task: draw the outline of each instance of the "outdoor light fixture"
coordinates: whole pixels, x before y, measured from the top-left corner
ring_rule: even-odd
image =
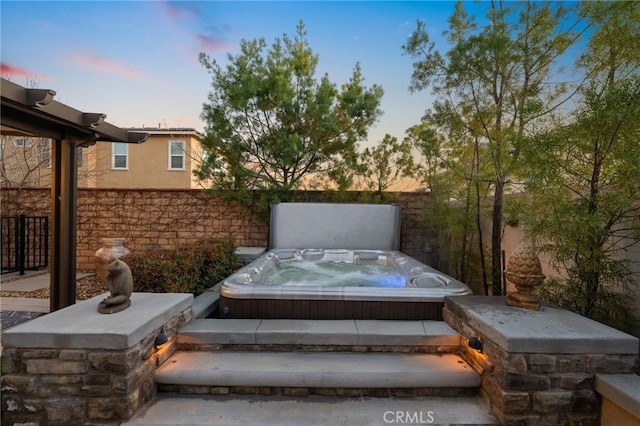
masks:
[[[483,348],[483,345],[479,338],[474,336],[474,337],[469,338],[468,345],[471,348],[481,353]]]
[[[159,348],[168,342],[168,338],[164,331],[160,331],[156,337],[154,342],[154,346],[156,350],[159,350]]]

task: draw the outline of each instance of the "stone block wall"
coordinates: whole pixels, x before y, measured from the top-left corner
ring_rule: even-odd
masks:
[[[162,327],[149,334],[130,348],[123,349],[41,348],[2,348],[2,424],[57,425],[117,424],[132,417],[138,410],[154,399],[156,391],[154,376],[155,370],[175,352],[175,336],[179,328],[191,320],[192,312],[190,307],[173,317]],[[169,338],[169,342],[156,350],[154,343],[156,337],[162,329]]]
[[[482,377],[480,396],[482,400],[503,425],[569,425],[600,426],[601,399],[595,388],[595,378],[596,374],[632,373],[639,353],[622,349],[620,353],[615,353],[614,343],[602,339],[602,352],[594,350],[572,353],[565,353],[559,348],[549,353],[508,351],[495,340],[503,331],[480,326],[472,316],[466,316],[460,308],[453,308],[450,297],[443,312],[444,320],[464,337],[460,354]],[[498,311],[482,309],[483,315],[509,327],[508,321],[518,315],[521,309],[506,307],[513,310],[502,317]],[[469,347],[468,342],[471,336],[480,336],[483,348],[480,352]],[[528,333],[524,329],[520,339],[538,339],[537,332]],[[545,329],[545,323],[533,323],[529,325],[529,330]],[[548,336],[549,342],[557,338],[551,331]],[[634,338],[628,335],[632,344]]]
[[[204,237],[233,238],[238,246],[268,247],[269,231],[268,221],[254,211],[244,210],[237,204],[210,195],[204,190],[149,189],[104,189],[80,188],[78,192],[77,213],[77,269],[82,270],[94,270],[94,254],[102,246],[101,239],[108,237],[125,238],[125,245],[132,253],[155,248],[172,248]],[[389,199],[402,207],[402,251],[421,260],[421,250],[423,234],[421,227],[423,210],[429,198],[429,193],[392,193]],[[17,215],[22,214],[48,216],[50,212],[50,188],[3,188],[0,192],[0,203],[3,215]],[[330,201],[331,193],[317,192],[306,192],[302,198],[309,201]],[[350,198],[357,199],[359,194],[353,193]]]
[[[484,342],[484,358],[468,347],[464,348],[464,358],[481,367],[482,379],[481,397],[503,425],[526,425],[543,424],[564,425],[575,424],[596,426],[600,424],[600,403],[598,395],[594,388],[594,375],[602,371],[630,372],[636,359],[631,355],[575,354],[539,354],[523,353],[507,354],[489,341]]]

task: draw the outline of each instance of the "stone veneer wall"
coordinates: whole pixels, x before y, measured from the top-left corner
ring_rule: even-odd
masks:
[[[192,308],[188,307],[129,348],[117,349],[46,347],[4,347],[2,351],[2,425],[56,425],[117,424],[132,417],[140,409],[155,398],[156,390],[154,375],[156,369],[176,351],[175,336],[178,330],[192,320]],[[154,342],[161,329],[170,337],[168,343],[156,350]],[[95,298],[84,303],[97,303]]]
[[[235,203],[225,201],[202,190],[148,189],[100,189],[80,188],[78,192],[77,229],[77,269],[82,270],[94,269],[94,254],[101,246],[101,239],[107,237],[125,238],[125,246],[133,252],[154,248],[170,248],[206,237],[224,237],[233,238],[238,246],[268,247],[269,224],[252,211],[244,211]],[[423,209],[429,198],[429,193],[391,193],[392,202],[402,206],[402,251],[409,255],[420,259],[423,234],[420,227]],[[48,216],[50,212],[50,188],[3,188],[0,192],[0,203],[3,215],[17,215],[22,214]],[[323,192],[301,192],[306,200],[319,202],[328,201],[332,194]],[[351,198],[356,199],[359,193],[352,193]]]
[[[480,396],[482,400],[503,425],[567,425],[600,426],[601,398],[595,389],[595,378],[596,374],[631,373],[638,359],[638,339],[610,328],[611,336],[605,325],[595,328],[589,323],[596,323],[573,314],[577,320],[564,328],[572,334],[575,325],[576,335],[581,333],[582,324],[588,323],[584,329],[584,346],[580,341],[554,334],[556,330],[541,321],[528,321],[513,340],[519,340],[531,349],[527,351],[508,351],[504,349],[504,340],[509,340],[508,331],[515,330],[508,322],[513,321],[525,310],[518,308],[507,307],[503,297],[472,297],[476,298],[471,303],[456,304],[457,298],[447,298],[443,315],[446,322],[463,336],[460,354],[482,377]],[[483,327],[475,314],[466,314],[484,301],[491,301],[487,305],[476,309],[480,316],[499,327]],[[467,346],[471,336],[480,337],[483,345],[481,353]],[[572,353],[567,353],[566,347],[587,348],[586,350],[577,349]],[[535,350],[536,342],[549,348],[542,350]],[[590,341],[591,332],[594,338]]]

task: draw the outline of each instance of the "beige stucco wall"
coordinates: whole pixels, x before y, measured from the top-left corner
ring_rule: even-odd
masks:
[[[640,426],[640,420],[627,411],[622,408],[614,402],[604,396],[602,399],[601,416],[601,425],[617,425],[636,426]]]
[[[98,143],[92,149],[97,173],[96,174],[95,184],[87,186],[101,188],[156,188],[185,189],[196,187],[192,171],[197,165],[197,160],[200,156],[200,148],[197,140],[193,135],[182,134],[168,135],[164,134],[158,135],[151,134],[144,144],[128,144],[128,169],[113,169],[112,164],[112,143]],[[184,141],[184,169],[178,170],[169,169],[169,141]]]

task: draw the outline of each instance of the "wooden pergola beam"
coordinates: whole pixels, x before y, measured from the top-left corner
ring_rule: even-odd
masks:
[[[53,226],[53,239],[50,271],[51,275],[50,288],[50,310],[54,311],[74,304],[76,297],[76,263],[77,203],[77,146],[87,147],[99,142],[142,143],[149,137],[147,133],[128,131],[105,122],[106,115],[101,113],[85,113],[53,100],[56,91],[48,89],[28,89],[2,78],[0,91],[1,103],[0,118],[2,134],[18,134],[52,138],[51,219]]]

